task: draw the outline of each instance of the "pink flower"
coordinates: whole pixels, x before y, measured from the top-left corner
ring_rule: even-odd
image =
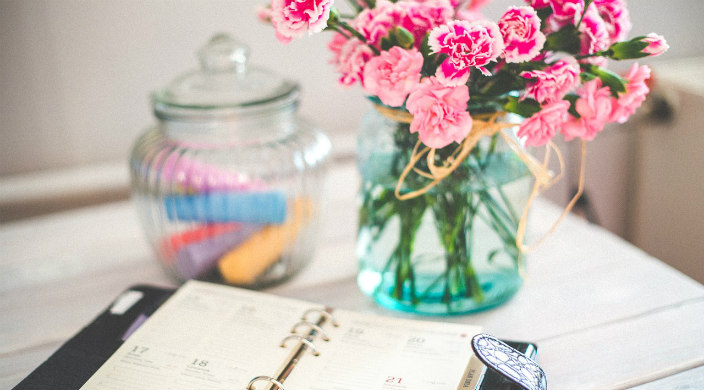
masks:
[[[542,104],[560,100],[569,92],[579,84],[580,80],[580,67],[573,58],[569,58],[557,61],[552,65],[542,70],[529,71],[523,72],[520,75],[525,78],[535,80],[527,82],[524,98],[530,97]]]
[[[470,67],[476,67],[481,70],[483,74],[490,75],[490,71],[483,67],[501,55],[504,48],[503,40],[498,26],[494,22],[484,21],[469,22],[455,20],[432,30],[429,36],[429,45],[433,53],[447,54],[448,58],[438,67],[436,75],[440,81],[449,86],[454,86],[466,83],[469,77]]]
[[[550,1],[548,0],[526,0],[526,1],[529,5],[535,9],[541,9],[550,6]]]
[[[646,81],[650,78],[650,68],[644,65],[640,66],[635,62],[624,78],[628,80],[625,93],[619,94],[618,98],[613,100],[613,109],[609,120],[612,122],[624,123],[636,110],[646,98],[649,91]]]
[[[491,0],[469,0],[466,6],[467,9],[471,11],[479,11],[490,3],[493,1]]]
[[[581,31],[581,45],[580,54],[584,55],[596,53],[598,51],[605,50],[610,46],[611,42],[606,24],[599,14],[593,3],[588,7],[578,31]]]
[[[335,33],[332,38],[328,44],[328,48],[333,54],[333,56],[329,62],[334,65],[338,65],[340,61],[340,56],[343,46],[348,42],[348,38],[344,35],[339,33]]]
[[[271,10],[269,6],[264,6],[262,7],[257,7],[256,11],[256,15],[260,22],[270,23],[271,21]]]
[[[549,142],[560,129],[565,122],[568,115],[568,110],[570,106],[570,102],[563,100],[559,100],[543,107],[542,110],[533,115],[522,123],[517,134],[520,137],[526,137],[526,146],[542,146]]]
[[[562,133],[567,141],[577,137],[587,140],[591,140],[602,130],[609,119],[612,109],[612,98],[608,87],[601,87],[601,82],[598,78],[584,84],[579,93],[579,97],[576,102],[575,108],[580,118],[573,118],[564,124],[562,128]]]
[[[353,25],[368,41],[372,45],[378,48],[382,38],[387,36],[392,28],[399,26],[411,32],[415,39],[415,47],[419,48],[426,33],[433,28],[442,24],[451,19],[455,10],[447,0],[427,0],[423,2],[405,2],[392,3],[387,0],[377,0],[375,8],[363,10],[354,20]]]
[[[456,12],[455,17],[456,20],[462,20],[470,22],[482,21],[483,20],[488,20],[486,16],[480,12],[472,11],[461,9]]]
[[[414,36],[417,48],[419,48],[428,31],[453,19],[454,11],[454,7],[446,0],[426,0],[421,3],[407,2],[399,2],[398,4],[405,9],[405,17],[402,22],[401,26],[411,32]]]
[[[367,93],[378,96],[383,103],[389,106],[402,106],[411,90],[419,83],[421,75],[420,74],[423,64],[423,56],[417,49],[405,50],[397,46],[393,46],[389,51],[385,51],[368,61],[364,69],[364,79],[363,86]]]
[[[286,44],[291,38],[302,37],[307,30],[310,34],[322,31],[327,25],[331,6],[334,0],[272,0],[271,5],[271,21],[277,33],[277,37]]]
[[[433,148],[442,148],[453,142],[461,142],[471,130],[472,120],[467,110],[467,103],[469,99],[468,87],[464,85],[449,87],[443,84],[436,77],[429,77],[424,79],[410,94],[406,103],[407,110],[414,116],[410,128],[411,133],[418,133],[421,141],[427,146]]]
[[[572,23],[576,24],[584,9],[585,4],[584,0],[548,0],[553,11],[553,17],[561,21],[568,21]]]
[[[506,60],[506,62],[513,63],[528,61],[537,56],[545,43],[546,37],[540,30],[540,19],[534,9],[530,7],[525,6],[523,7],[510,7],[501,18],[498,23],[505,45],[505,49],[503,56]]]
[[[363,72],[366,64],[374,54],[368,46],[356,38],[351,38],[344,43],[340,48],[339,54],[336,58],[337,65],[336,70],[341,74],[339,82],[342,86],[351,86],[357,82],[363,82]],[[336,44],[340,43],[334,41],[330,43]]]
[[[448,0],[449,3],[452,8],[457,8],[463,0]],[[424,3],[437,2],[437,0],[411,0],[417,3]],[[490,0],[481,0],[484,1],[492,1]]]
[[[668,45],[663,37],[654,33],[651,33],[641,40],[644,42],[648,42],[648,46],[642,50],[642,51],[650,56],[657,56],[662,54],[669,49],[669,45]]]
[[[399,18],[398,10],[394,3],[384,0],[377,0],[375,8],[367,8],[360,12],[352,22],[352,26],[356,28],[367,40],[370,45],[378,46],[382,38],[387,35]]]
[[[598,11],[598,13],[605,23],[607,34],[609,37],[609,43],[612,44],[624,40],[627,36],[632,26],[630,21],[629,14],[624,0],[595,0],[594,3]]]

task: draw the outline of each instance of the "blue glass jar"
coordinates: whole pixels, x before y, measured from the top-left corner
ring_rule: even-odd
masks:
[[[515,294],[522,284],[520,265],[524,256],[517,248],[516,237],[519,220],[530,193],[531,179],[527,168],[499,134],[483,138],[455,171],[427,192],[407,200],[399,200],[394,192],[402,172],[410,160],[418,136],[409,131],[409,121],[397,120],[405,115],[388,115],[388,110],[371,109],[363,120],[358,140],[358,166],[362,179],[360,194],[359,231],[356,248],[359,265],[358,284],[361,290],[381,305],[396,310],[428,315],[462,314],[487,309],[505,302]],[[425,186],[429,180],[411,173],[405,180],[400,192],[404,194]],[[449,155],[456,144],[437,151],[438,155]],[[513,128],[502,130],[512,137]]]

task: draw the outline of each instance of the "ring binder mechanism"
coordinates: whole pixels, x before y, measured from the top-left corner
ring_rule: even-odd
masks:
[[[314,330],[319,334],[321,335],[321,339],[326,342],[330,340],[330,339],[321,327],[311,322],[302,320],[294,325],[291,330],[292,335],[297,333],[297,329],[302,325],[304,325],[308,326],[310,330]]]
[[[282,390],[286,390],[285,386],[280,382],[274,378],[273,378],[269,376],[257,376],[250,381],[246,388],[248,390],[257,390],[253,386],[255,382],[261,381],[265,381],[270,383],[275,386],[279,389]]]
[[[324,309],[313,308],[305,311],[302,317],[302,321],[307,321],[307,317],[310,313],[314,313],[316,312],[320,314],[321,318],[323,317],[331,322],[334,327],[338,327],[339,325],[334,318],[330,312],[331,309],[328,308]]]
[[[312,352],[314,356],[318,356],[321,354],[320,353],[315,346],[315,344],[306,338],[300,335],[289,335],[282,340],[281,347],[284,348],[287,341],[291,339],[298,339],[300,343],[302,343],[306,345]]]
[[[318,335],[322,341],[329,341],[330,339],[322,328],[324,324],[329,323],[334,327],[339,327],[339,324],[331,313],[331,308],[313,308],[305,311],[302,316],[300,321],[293,326],[291,330],[292,334],[287,336],[282,339],[280,346],[285,349],[288,340],[298,340],[297,346],[292,351],[288,358],[274,377],[265,375],[254,377],[247,386],[247,390],[256,390],[251,386],[258,381],[267,381],[271,383],[268,388],[268,390],[278,389],[285,390],[283,383],[292,371],[306,350],[310,349],[313,355],[317,357],[320,353],[313,341]],[[308,328],[306,333],[301,334],[297,334],[298,328],[305,325]],[[307,318],[316,312],[318,315],[317,321],[313,322]]]

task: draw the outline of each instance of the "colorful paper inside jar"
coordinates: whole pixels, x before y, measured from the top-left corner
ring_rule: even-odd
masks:
[[[187,279],[207,277],[216,269],[227,283],[240,285],[251,285],[273,264],[280,259],[289,244],[295,240],[298,232],[311,214],[311,202],[299,199],[292,203],[293,214],[288,216],[284,215],[280,224],[259,224],[235,222],[223,223],[207,223],[173,235],[163,240],[163,250],[170,259],[171,265],[181,278]]]
[[[245,285],[252,284],[265,270],[279,259],[288,245],[294,241],[300,228],[306,223],[311,213],[311,204],[309,200],[296,199],[293,218],[282,225],[269,225],[251,236],[241,245],[224,255],[218,262],[218,267],[222,276],[227,283]]]
[[[254,191],[252,192],[220,192],[189,195],[169,195],[164,198],[167,215],[170,220],[208,222],[235,222],[265,224],[282,224],[286,217],[286,195],[280,191]]]

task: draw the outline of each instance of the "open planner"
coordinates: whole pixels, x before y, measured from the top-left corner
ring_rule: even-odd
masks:
[[[89,390],[152,388],[165,389],[395,389],[475,389],[484,367],[473,355],[470,343],[472,336],[480,331],[479,327],[456,324],[375,316],[344,310],[337,310],[306,302],[253,291],[190,280],[180,288],[145,321],[126,340],[80,389]]]
[[[522,388],[503,375],[485,367],[472,351],[471,338],[481,330],[476,326],[369,315],[254,291],[190,280],[177,290],[145,285],[132,286],[115,299],[106,309],[65,343],[12,390],[77,389],[228,389],[286,390],[307,389],[380,389],[517,390]],[[537,345],[527,342],[505,341],[532,360],[537,359]]]

